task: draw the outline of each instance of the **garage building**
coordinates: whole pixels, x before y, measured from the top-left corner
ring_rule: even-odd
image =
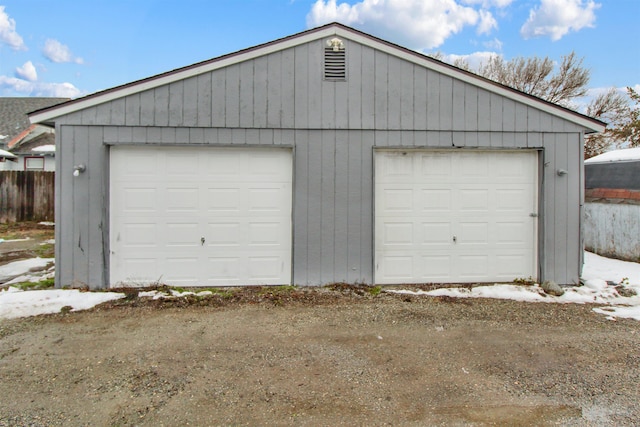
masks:
[[[56,286],[88,286],[92,288],[157,283],[185,286],[288,284],[319,285],[336,282],[376,284],[505,282],[524,277],[567,284],[578,283],[582,263],[583,135],[604,130],[604,123],[336,23],[97,93],[31,113],[31,122],[56,126]]]

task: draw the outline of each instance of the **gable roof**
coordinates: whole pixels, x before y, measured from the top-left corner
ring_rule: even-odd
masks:
[[[8,144],[15,138],[30,127],[31,123],[27,114],[36,110],[50,107],[54,105],[69,101],[69,98],[21,97],[0,97],[0,144]]]
[[[513,100],[544,111],[579,125],[593,132],[603,132],[606,123],[498,83],[417,52],[378,38],[338,23],[332,23],[266,43],[143,79],[102,91],[52,107],[43,108],[28,115],[32,123],[46,123],[55,122],[55,118],[123,97],[158,87],[272,53],[328,37],[341,37],[351,40],[451,77],[479,87]]]

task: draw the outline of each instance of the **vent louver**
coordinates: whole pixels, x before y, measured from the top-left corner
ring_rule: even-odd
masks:
[[[336,39],[332,39],[326,43],[330,46],[325,48],[324,53],[324,76],[325,80],[334,81],[342,81],[346,80],[346,52],[342,41]]]

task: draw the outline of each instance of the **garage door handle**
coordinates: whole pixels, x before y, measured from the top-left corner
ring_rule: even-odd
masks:
[[[201,237],[201,238],[200,242],[201,240],[201,245],[203,246],[205,242],[205,238],[203,237]]]
[[[453,236],[453,242],[456,243],[457,241],[457,237],[455,236]]]

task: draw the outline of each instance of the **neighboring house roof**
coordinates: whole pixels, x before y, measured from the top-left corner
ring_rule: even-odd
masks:
[[[585,161],[585,189],[617,189],[640,190],[640,147],[635,148],[616,150],[596,156]],[[614,197],[604,192],[601,197],[618,198],[625,199],[628,193],[622,193]]]
[[[14,154],[4,150],[0,149],[0,158],[4,158],[13,159],[17,157]]]
[[[640,147],[635,147],[637,148],[633,148],[616,150],[604,153],[586,160],[585,161],[585,165],[587,164],[608,163],[613,162],[636,161],[640,161]]]
[[[423,66],[427,68],[477,86],[505,97],[547,112],[584,127],[590,132],[602,132],[605,128],[605,123],[577,112],[492,81],[417,52],[383,40],[338,23],[332,23],[267,43],[222,56],[99,92],[52,107],[45,107],[28,115],[32,123],[51,123],[55,118],[123,97],[151,89],[228,66],[327,37],[339,36],[362,44]]]
[[[28,117],[28,113],[37,110],[59,104],[69,100],[69,98],[20,97],[0,97],[0,143],[10,148],[14,145],[11,142],[30,128],[31,124]]]
[[[44,132],[30,139],[24,139],[22,143],[19,143],[10,148],[14,154],[24,154],[29,155],[33,154],[38,155],[49,154],[53,154],[56,150],[47,150],[46,147],[55,146],[55,134],[52,132]]]

